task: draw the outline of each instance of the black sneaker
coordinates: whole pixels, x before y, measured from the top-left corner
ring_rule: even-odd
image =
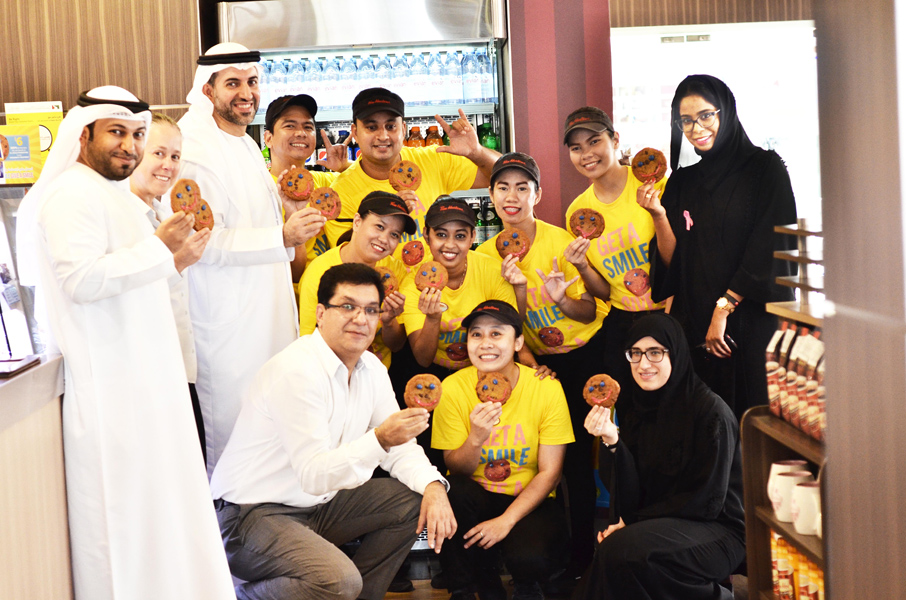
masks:
[[[405,576],[398,573],[389,586],[387,591],[390,593],[405,593],[413,591],[415,590],[413,583]]]
[[[435,574],[431,579],[430,585],[434,589],[448,589],[446,577],[443,572]]]
[[[480,600],[507,600],[507,593],[498,576],[494,578],[480,583],[478,587],[478,596]]]
[[[538,582],[522,582],[514,581],[514,592],[511,600],[544,600],[545,597],[541,587]]]

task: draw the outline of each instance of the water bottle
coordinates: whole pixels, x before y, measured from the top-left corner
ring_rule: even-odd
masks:
[[[286,94],[287,80],[287,67],[285,61],[281,60],[275,63],[270,78],[271,91],[272,95],[272,99],[276,99]]]
[[[371,88],[376,87],[375,76],[375,57],[365,57],[359,65],[357,74],[358,80],[358,87],[359,91]]]
[[[446,104],[445,91],[444,66],[439,54],[435,53],[429,56],[427,65],[428,67],[428,88],[429,98],[428,102],[432,104]]]
[[[305,73],[304,84],[304,88],[303,92],[310,95],[320,104],[323,100],[323,92],[321,60],[314,58],[309,61]]]
[[[427,65],[422,55],[415,55],[410,68],[410,95],[412,99],[411,105],[426,105],[430,99],[429,90],[429,77]]]
[[[464,55],[462,63],[463,91],[463,99],[465,104],[481,103],[482,99],[482,95],[480,73],[480,67],[476,56],[474,50]]]
[[[324,108],[330,109],[334,109],[338,108],[339,79],[340,73],[339,61],[335,58],[331,58],[327,60],[323,69],[322,80],[324,101],[325,105]]]
[[[262,59],[259,64],[260,68],[259,73],[259,90],[260,100],[258,112],[264,112],[269,104],[270,103],[269,86],[270,61]]]
[[[294,95],[300,94],[303,91],[304,77],[305,70],[301,59],[297,61],[291,61],[289,67],[287,80],[288,84],[288,93]]]
[[[339,108],[346,108],[350,107],[353,99],[358,92],[357,87],[357,61],[358,57],[350,57],[343,61],[339,76],[338,96],[336,104]]]
[[[491,69],[491,65],[485,49],[479,49],[477,56],[480,68],[480,77],[482,93],[482,100],[486,103],[492,103],[495,95],[494,86],[494,78]]]
[[[496,53],[488,57],[489,61],[490,71],[492,75],[492,91],[491,102],[496,104],[499,100],[498,93],[498,85],[497,58]]]
[[[374,60],[374,77],[373,84],[369,87],[376,87],[381,86],[390,89],[394,86],[391,83],[393,77],[393,72],[391,64],[392,56],[388,58],[386,55],[382,55]]]
[[[388,87],[397,94],[405,101],[411,99],[410,76],[410,69],[405,55],[396,57],[392,64],[392,84]]]
[[[444,63],[445,91],[446,103],[457,106],[463,104],[463,80],[462,67],[459,56],[455,50],[447,53]]]

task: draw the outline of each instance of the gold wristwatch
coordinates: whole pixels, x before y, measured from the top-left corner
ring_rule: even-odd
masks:
[[[731,301],[726,294],[717,300],[716,305],[717,308],[727,311],[728,314],[732,314],[737,306],[738,302]]]

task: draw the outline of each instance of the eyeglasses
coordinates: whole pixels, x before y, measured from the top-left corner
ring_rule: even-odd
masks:
[[[705,128],[712,126],[720,110],[721,109],[707,112],[694,119],[687,117],[682,117],[674,121],[675,124],[681,131],[686,132],[691,131],[696,123],[698,123],[700,127]]]
[[[369,319],[375,319],[379,318],[383,311],[379,307],[371,306],[367,306],[363,307],[352,303],[347,303],[336,305],[327,303],[325,307],[329,309],[338,309],[347,319],[352,319],[358,316],[360,312],[364,313],[365,317]]]
[[[643,355],[652,363],[657,363],[662,362],[669,350],[664,348],[650,348],[644,351],[636,348],[632,348],[625,351],[625,356],[630,363],[639,363]]]

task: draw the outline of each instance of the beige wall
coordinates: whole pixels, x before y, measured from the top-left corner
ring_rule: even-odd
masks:
[[[809,20],[813,18],[812,0],[610,0],[612,27],[632,27],[698,24],[732,23],[795,20]]]
[[[153,105],[183,103],[190,86],[198,53],[197,12],[194,0],[0,0],[0,103],[51,100],[61,100],[66,110],[74,105],[80,92],[101,85],[120,85]]]

